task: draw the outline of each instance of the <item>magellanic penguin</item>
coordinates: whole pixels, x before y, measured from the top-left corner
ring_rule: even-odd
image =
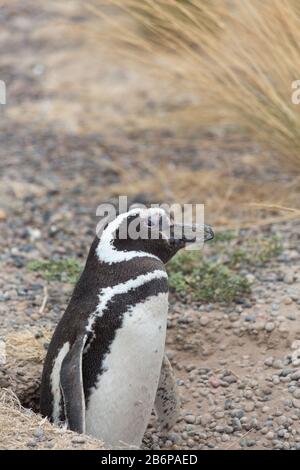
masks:
[[[169,219],[164,209],[133,209],[116,217],[104,230],[100,238],[96,237],[91,247],[84,270],[75,288],[69,304],[53,335],[44,365],[41,388],[41,413],[55,423],[66,423],[69,429],[94,436],[101,439],[108,445],[115,447],[127,445],[140,447],[153,407],[157,414],[162,429],[170,429],[178,417],[178,401],[171,367],[164,353],[168,306],[168,280],[165,265],[179,249],[185,246],[188,240]],[[129,227],[132,222],[152,230],[156,228],[160,236],[153,239],[124,239],[118,236],[122,227]],[[214,238],[210,227],[204,226],[204,239]],[[166,237],[161,228],[164,223],[170,224],[170,235]],[[178,231],[181,237],[175,236]]]

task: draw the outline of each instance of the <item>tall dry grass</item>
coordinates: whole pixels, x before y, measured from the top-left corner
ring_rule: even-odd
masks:
[[[272,151],[272,156],[279,156],[283,166],[300,172],[300,106],[292,103],[292,82],[300,77],[300,8],[297,0],[251,0],[247,1],[233,0],[216,1],[194,0],[110,0],[106,2],[93,0],[93,12],[102,15],[100,5],[107,3],[116,7],[135,21],[131,28],[125,27],[112,14],[110,18],[107,9],[105,15],[114,27],[114,37],[122,43],[124,52],[133,56],[138,60],[148,63],[149,67],[159,67],[160,73],[176,76],[177,83],[192,90],[200,99],[201,105],[190,114],[192,122],[210,123],[222,121],[242,128],[253,139]],[[156,60],[158,51],[166,52],[177,60],[170,61]]]

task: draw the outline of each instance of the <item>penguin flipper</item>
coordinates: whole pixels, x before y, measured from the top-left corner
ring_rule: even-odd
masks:
[[[68,428],[79,433],[85,433],[85,401],[82,374],[82,358],[83,350],[88,335],[82,335],[77,337],[71,348],[65,357],[63,361],[60,373],[60,386],[62,391],[64,406],[66,421],[67,419]]]
[[[155,409],[160,425],[161,431],[169,431],[178,419],[180,412],[180,400],[172,367],[166,355],[165,355],[163,359],[160,376],[158,387],[155,400]]]

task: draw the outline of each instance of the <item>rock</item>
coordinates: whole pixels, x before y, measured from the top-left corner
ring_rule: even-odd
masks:
[[[252,390],[246,390],[244,393],[244,397],[247,399],[251,399],[253,397],[253,393]]]
[[[166,440],[164,444],[165,447],[168,448],[172,447],[173,444],[171,440]]]
[[[173,433],[174,434],[170,434],[169,437],[169,438],[173,444],[177,444],[180,440],[180,438],[177,434]]]
[[[288,293],[288,295],[293,301],[297,301],[299,298],[299,289],[293,289],[291,288]]]
[[[291,375],[292,369],[287,368],[283,368],[280,374],[281,377],[287,377],[290,373]]]
[[[191,448],[194,447],[195,443],[193,439],[189,438],[187,441],[188,448],[189,447]]]
[[[200,318],[200,322],[201,326],[205,326],[208,325],[209,321],[209,318],[205,316],[203,316]]]
[[[294,281],[294,273],[290,272],[288,273],[286,273],[283,279],[283,282],[287,284],[292,284]]]
[[[270,358],[269,356],[266,360],[265,358],[264,365],[265,365],[269,367],[271,367],[273,365],[274,359],[272,356]]]
[[[233,428],[234,426],[234,431],[238,431],[242,430],[242,425],[239,419],[237,418],[233,418],[232,422]]]
[[[256,441],[252,439],[246,439],[245,442],[246,442],[246,446],[248,447],[252,447],[256,445]]]
[[[278,369],[282,369],[283,367],[283,361],[279,359],[275,359],[273,362],[272,366],[274,367],[272,368]]]
[[[274,330],[275,326],[276,325],[272,322],[267,322],[265,325],[265,330],[268,332],[272,332]]]
[[[293,406],[298,409],[300,409],[300,399],[293,399],[292,402]]]
[[[7,215],[5,211],[2,209],[0,209],[0,221],[5,221],[7,219]]]
[[[275,375],[272,377],[272,381],[274,385],[278,385],[280,384],[280,380],[279,376]]]
[[[41,440],[44,436],[44,430],[40,427],[38,428],[34,431],[34,435],[37,439]]]
[[[273,303],[271,306],[272,311],[278,311],[280,309],[280,305],[277,303]]]
[[[226,383],[230,385],[231,384],[236,383],[237,381],[236,377],[233,376],[233,375],[229,375],[223,378],[223,379]]]
[[[188,415],[184,417],[186,418],[185,419],[186,423],[190,424],[194,424],[196,420],[196,419],[194,415]]]
[[[291,379],[294,380],[299,380],[300,378],[300,370],[299,370],[295,372],[291,375]]]
[[[212,418],[211,419],[211,415],[207,414],[205,414],[201,416],[200,421],[202,426],[206,426],[210,423]]]
[[[214,388],[218,388],[221,384],[220,380],[216,377],[211,377],[213,378],[210,378],[209,382],[212,387]]]
[[[231,413],[230,413],[232,417],[235,417],[239,419],[243,418],[244,414],[244,410],[240,409],[235,409],[234,411],[233,409]]]
[[[245,411],[248,412],[252,412],[255,408],[255,403],[253,402],[247,402],[244,407]]]

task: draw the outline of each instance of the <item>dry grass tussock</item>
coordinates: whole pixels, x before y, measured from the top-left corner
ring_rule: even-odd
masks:
[[[43,361],[46,353],[44,343],[49,341],[51,337],[51,331],[47,329],[33,329],[32,331],[12,332],[3,337],[6,345],[6,364],[0,366],[0,449],[77,449],[100,449],[104,447],[102,442],[87,436],[83,437],[65,429],[54,426],[46,419],[31,409],[37,410],[39,391]]]
[[[74,449],[103,449],[104,447],[102,442],[87,436],[82,437],[68,430],[54,426],[46,419],[28,409],[23,408],[15,394],[11,391],[0,388],[0,449],[11,450],[15,449],[20,450],[36,450],[51,449],[55,450]]]
[[[5,337],[6,349],[7,356],[10,360],[19,361],[31,361],[38,364],[43,362],[45,355],[45,349],[42,344],[48,342],[51,338],[53,331],[48,329],[44,328],[37,330],[25,330],[21,332],[12,332]]]
[[[117,184],[110,188],[113,196],[124,194],[134,198],[140,194],[146,194],[152,202],[159,202],[164,201],[170,204],[179,201],[183,203],[194,203],[199,201],[205,205],[206,221],[212,224],[216,230],[229,229],[251,228],[255,226],[271,224],[271,223],[299,218],[300,210],[288,208],[297,206],[297,193],[292,191],[289,182],[283,183],[281,188],[276,197],[277,204],[262,203],[262,201],[269,201],[274,191],[274,182],[268,182],[261,184],[260,180],[256,182],[243,177],[236,178],[224,169],[216,170],[203,170],[195,171],[183,168],[177,169],[165,163],[154,169],[147,166],[148,174],[142,179],[131,171],[123,179],[121,184]]]
[[[224,121],[241,127],[256,141],[261,143],[275,155],[281,157],[282,168],[300,169],[300,134],[299,119],[300,107],[291,102],[292,82],[299,78],[300,62],[300,10],[297,2],[293,0],[272,0],[244,2],[237,1],[211,2],[200,0],[175,1],[171,0],[158,0],[154,2],[147,0],[111,0],[107,3],[120,8],[109,14],[109,9],[103,11],[100,6],[108,2],[93,0],[91,10],[95,15],[106,16],[112,27],[111,34],[112,38],[121,42],[124,53],[134,56],[136,60],[146,62],[151,68],[159,68],[160,73],[168,75],[174,73],[179,87],[191,88],[201,101],[197,123]],[[128,23],[117,20],[116,12],[120,11],[134,19],[135,25],[128,29]],[[161,60],[161,52],[167,52],[177,60],[171,61]]]
[[[5,363],[0,366],[0,389],[6,389],[15,394],[23,405],[34,409],[38,409],[39,395],[39,390],[43,364],[44,359],[46,354],[45,343],[49,343],[52,333],[49,329],[32,329],[31,331],[27,330],[19,332],[13,332],[9,333],[2,338],[5,342],[6,356]]]
[[[92,0],[87,3],[90,13],[89,36],[100,45],[113,43],[115,51],[128,61],[128,57],[147,71],[155,72],[157,77],[163,78],[179,96],[188,90],[192,97],[184,107],[175,106],[168,116],[162,115],[163,126],[173,125],[177,135],[184,135],[186,142],[197,133],[216,126],[225,130],[233,126],[234,132],[238,129],[247,142],[259,143],[262,150],[256,153],[253,163],[256,169],[248,174],[241,159],[241,172],[235,172],[229,154],[226,164],[217,162],[215,171],[184,171],[184,156],[181,167],[172,170],[166,165],[151,172],[145,159],[139,165],[145,167],[146,180],[140,189],[138,181],[133,175],[123,178],[121,188],[126,194],[157,187],[156,199],[170,200],[191,200],[205,203],[212,222],[217,221],[218,226],[241,226],[299,217],[299,210],[285,211],[290,207],[299,208],[299,185],[300,135],[298,120],[300,107],[292,103],[292,82],[297,79],[300,66],[299,46],[300,42],[300,9],[297,1],[285,0],[240,2],[236,0],[222,2],[199,0],[158,0],[154,2],[147,0]],[[147,123],[141,115],[136,121],[137,130],[143,122],[145,128],[158,128],[162,124],[158,115],[150,115]],[[274,166],[283,174],[292,169],[289,179],[272,177]],[[263,207],[245,207],[247,203],[256,204],[263,203]],[[203,148],[203,140],[199,139],[199,148]]]

